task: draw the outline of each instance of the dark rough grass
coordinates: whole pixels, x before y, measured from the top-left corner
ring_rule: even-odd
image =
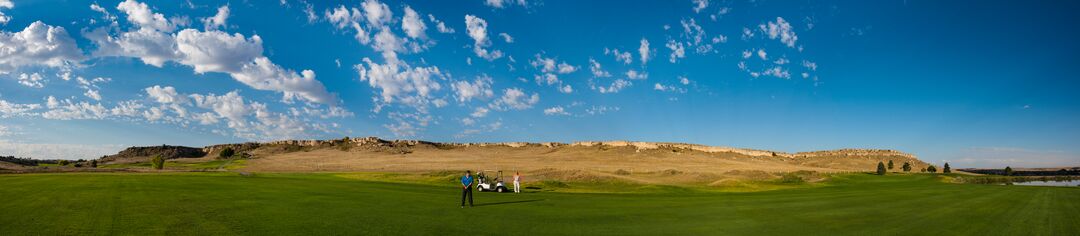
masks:
[[[930,175],[851,175],[834,177],[827,186],[749,193],[679,192],[635,194],[601,194],[544,192],[516,194],[476,193],[476,208],[458,208],[460,192],[456,187],[358,181],[326,174],[257,174],[247,177],[231,173],[122,174],[117,173],[0,175],[0,235],[430,235],[538,235],[902,235],[1077,235],[1080,230],[1080,188],[957,184],[942,183]]]

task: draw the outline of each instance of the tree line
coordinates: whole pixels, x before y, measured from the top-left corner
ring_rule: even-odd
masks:
[[[96,168],[98,164],[98,160],[90,160],[88,161],[84,159],[75,160],[53,159],[40,159],[22,158],[11,156],[0,156],[0,161],[5,162],[11,163],[24,166],[39,166],[43,164],[55,164],[61,166],[86,167],[92,167]]]
[[[59,160],[33,159],[29,158],[20,158],[13,156],[0,156],[0,161],[21,165],[28,166],[36,166],[40,164],[57,164],[61,161]]]
[[[884,175],[890,170],[894,170],[894,162],[890,159],[887,164],[884,162],[879,161],[877,165],[876,174],[879,175]],[[936,173],[938,170],[936,166],[932,165],[927,167],[920,170],[922,172]],[[911,172],[913,166],[911,163],[905,162],[901,168],[904,172]],[[952,169],[948,163],[945,163],[943,167],[942,173],[946,174],[951,173]]]

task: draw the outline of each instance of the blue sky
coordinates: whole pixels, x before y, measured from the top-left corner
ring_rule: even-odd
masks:
[[[459,142],[621,140],[681,142],[795,152],[841,148],[899,149],[934,163],[949,162],[958,167],[1043,166],[1080,166],[1080,92],[1074,69],[1080,67],[1076,11],[1080,3],[1065,1],[617,1],[547,1],[523,0],[405,1],[56,1],[0,0],[0,154],[52,158],[88,158],[112,153],[126,146],[172,144],[197,146],[227,142],[367,136]]]

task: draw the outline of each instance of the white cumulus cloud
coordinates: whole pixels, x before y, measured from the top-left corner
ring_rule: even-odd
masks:
[[[487,29],[488,23],[484,19],[471,15],[466,15],[465,20],[467,33],[474,41],[473,48],[474,52],[477,56],[491,61],[502,57],[502,52],[499,50],[488,50],[487,47],[491,46],[491,41],[488,36]]]
[[[511,5],[515,5],[526,6],[527,4],[526,0],[483,0],[485,1],[485,5],[490,6],[494,8],[503,8],[507,7]]]
[[[412,105],[422,105],[428,103],[433,92],[441,89],[441,85],[436,81],[444,76],[438,67],[413,67],[407,64],[401,63],[390,63],[382,64],[376,63],[368,58],[363,58],[366,65],[360,64],[355,66],[360,76],[361,81],[367,81],[372,88],[380,89],[379,96],[383,102],[400,102]]]
[[[153,12],[147,4],[132,0],[127,0],[118,4],[117,9],[123,11],[128,15],[127,20],[143,28],[149,28],[164,32],[171,32],[175,29],[175,25],[165,18],[163,14]]]
[[[5,8],[10,9],[11,9],[15,7],[14,3],[10,0],[0,0],[0,25],[5,24],[11,20],[12,18],[1,11]]]
[[[543,111],[545,115],[571,115],[561,106],[558,106],[554,107],[548,108]]]
[[[402,28],[406,33],[407,36],[411,38],[421,38],[425,37],[425,31],[427,27],[423,20],[422,20],[417,12],[407,5],[405,8],[405,13],[402,19]]]
[[[772,21],[759,25],[759,29],[764,33],[771,39],[779,39],[784,44],[789,47],[795,47],[796,42],[798,38],[791,25],[781,17],[777,17],[776,21]]]
[[[505,94],[488,106],[497,110],[522,110],[531,108],[534,105],[539,102],[539,95],[534,92],[531,96],[526,94],[524,91],[518,88],[511,88],[503,90]]]
[[[648,40],[643,38],[640,42],[640,46],[638,50],[642,64],[646,64],[651,57],[651,55],[650,57],[651,51],[650,46]]]
[[[217,28],[225,26],[228,18],[230,14],[230,8],[226,5],[218,8],[217,12],[214,16],[200,19],[204,23],[204,28],[208,30],[213,29],[217,29]]]
[[[432,23],[436,24],[436,28],[440,33],[451,34],[457,32],[453,28],[446,26],[446,24],[442,21],[438,20],[434,15],[430,14],[428,14],[428,18]]]
[[[459,102],[467,102],[474,98],[488,98],[493,97],[494,93],[491,87],[492,82],[492,78],[487,76],[481,76],[473,82],[465,81],[458,81],[450,85],[456,93],[456,97]]]
[[[12,33],[6,31],[0,32],[0,74],[6,74],[24,66],[64,67],[76,64],[85,59],[81,51],[76,45],[75,41],[63,27],[46,25],[40,21],[35,21],[21,31]]]

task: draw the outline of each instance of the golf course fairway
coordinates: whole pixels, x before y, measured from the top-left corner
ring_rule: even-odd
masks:
[[[445,186],[361,181],[328,174],[259,174],[244,176],[234,173],[71,173],[0,175],[0,235],[474,235],[1011,235],[1080,235],[1080,187],[1009,186],[943,183],[936,176],[923,174],[878,176],[857,174],[835,176],[821,186],[757,192],[732,193],[701,191],[683,191],[611,194],[587,193],[533,192],[517,194],[475,193],[476,207],[459,209],[460,190],[450,183]]]

